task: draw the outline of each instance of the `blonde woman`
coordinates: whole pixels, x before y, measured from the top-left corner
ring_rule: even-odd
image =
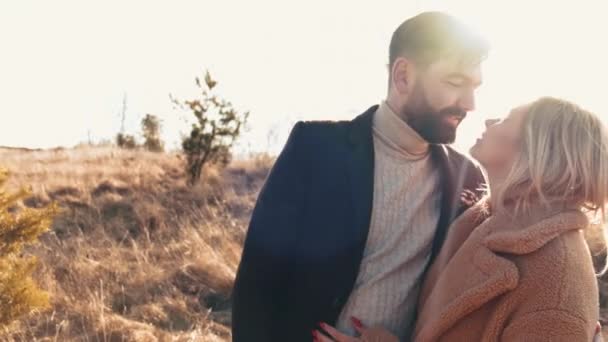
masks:
[[[427,273],[419,299],[419,313],[413,341],[434,341],[591,341],[596,333],[599,311],[597,282],[589,250],[582,232],[588,227],[590,218],[605,218],[605,209],[608,198],[608,131],[596,116],[571,103],[556,98],[541,98],[533,103],[513,109],[504,120],[488,120],[486,131],[471,150],[471,154],[486,170],[489,182],[488,197],[472,207],[453,223],[440,253]],[[353,324],[360,333],[360,337],[349,337],[322,323],[320,327],[337,341],[397,341],[395,337],[380,327],[364,328],[365,323],[353,318]],[[317,341],[331,341],[325,334],[315,333]]]

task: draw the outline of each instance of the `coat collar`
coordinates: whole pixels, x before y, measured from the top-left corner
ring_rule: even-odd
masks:
[[[549,242],[567,231],[581,229],[585,228],[589,223],[587,216],[577,209],[557,208],[544,208],[539,210],[534,215],[524,215],[511,220],[507,217],[498,215],[493,221],[490,233],[484,240],[484,245],[493,252],[520,255],[529,254],[539,249]],[[508,222],[512,222],[512,224],[505,224]]]
[[[349,134],[349,140],[352,145],[365,144],[372,142],[370,139],[372,138],[372,128],[373,118],[375,114],[379,107],[378,105],[372,106],[363,113],[352,120],[351,124],[351,128]]]
[[[503,294],[517,288],[519,281],[519,272],[516,264],[509,256],[510,254],[521,255],[534,252],[558,236],[568,231],[584,228],[588,222],[587,218],[581,211],[572,209],[557,209],[537,208],[533,209],[534,215],[524,215],[513,218],[503,215],[488,216],[487,206],[482,202],[469,209],[450,229],[458,229],[460,225],[477,225],[467,240],[453,256],[448,256],[449,260],[442,270],[432,270],[439,274],[434,276],[434,284],[425,283],[425,287],[432,285],[432,289],[422,289],[426,298],[422,298],[419,318],[420,322],[416,332],[416,341],[435,341],[461,319]],[[444,259],[441,253],[437,260]]]

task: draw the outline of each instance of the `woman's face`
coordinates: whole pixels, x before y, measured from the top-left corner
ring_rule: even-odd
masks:
[[[497,119],[486,120],[486,130],[470,150],[470,154],[474,158],[489,172],[508,172],[516,160],[520,152],[522,139],[523,121],[529,110],[529,105],[514,108],[507,117],[501,120]]]

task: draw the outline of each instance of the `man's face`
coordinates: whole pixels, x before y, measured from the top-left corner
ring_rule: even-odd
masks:
[[[454,142],[458,125],[465,118],[468,111],[474,110],[475,106],[474,93],[481,83],[481,70],[479,65],[468,65],[461,63],[454,59],[440,59],[417,73],[411,92],[405,105],[402,110],[402,117],[406,119],[409,125],[415,130],[428,142],[434,144],[448,144]]]

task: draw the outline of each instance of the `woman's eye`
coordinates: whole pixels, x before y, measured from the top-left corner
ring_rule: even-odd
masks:
[[[452,86],[455,87],[460,87],[461,85],[462,84],[458,82],[448,81],[447,83]]]

